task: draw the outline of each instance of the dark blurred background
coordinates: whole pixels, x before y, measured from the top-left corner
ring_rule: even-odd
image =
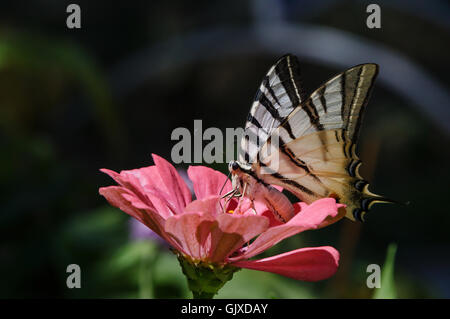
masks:
[[[151,165],[151,152],[169,159],[172,146],[171,133],[177,127],[193,128],[194,119],[203,119],[203,127],[239,127],[243,125],[254,95],[266,71],[282,55],[293,52],[301,62],[305,87],[310,92],[337,73],[356,64],[374,62],[380,64],[380,73],[367,109],[359,146],[364,176],[371,181],[371,190],[409,204],[374,207],[364,224],[343,221],[324,229],[295,236],[274,247],[270,253],[277,253],[304,246],[332,245],[341,252],[339,272],[329,280],[316,284],[297,282],[272,274],[242,270],[221,292],[220,297],[253,298],[371,298],[375,291],[366,287],[366,266],[373,263],[383,265],[389,243],[397,246],[393,283],[398,298],[450,298],[449,179],[450,148],[449,69],[449,4],[445,1],[376,1],[381,8],[381,29],[369,29],[366,25],[368,1],[275,1],[129,1],[125,2],[75,1],[81,8],[81,29],[68,29],[66,8],[71,1],[1,1],[0,6],[0,298],[54,297],[63,298],[157,298],[188,297],[189,293],[175,257],[168,250],[117,209],[110,207],[98,193],[98,187],[114,184],[97,169],[105,167],[118,171]],[[66,267],[73,263],[81,265],[82,289],[68,289]],[[226,164],[212,164],[214,168],[226,172]]]

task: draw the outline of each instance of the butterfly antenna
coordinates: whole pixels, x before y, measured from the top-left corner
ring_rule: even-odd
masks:
[[[230,178],[231,172],[229,172],[225,181],[220,191],[219,195],[221,195],[222,192],[225,186],[228,179]]]
[[[219,193],[220,196],[222,192],[229,178],[230,178],[231,172],[229,172],[225,181]],[[220,200],[219,201],[221,208],[222,212],[224,210],[224,206],[223,208],[222,204]]]

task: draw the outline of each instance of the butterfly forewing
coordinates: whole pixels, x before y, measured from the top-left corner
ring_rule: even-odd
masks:
[[[289,115],[299,104],[305,100],[305,94],[299,76],[299,64],[297,58],[292,55],[285,55],[277,61],[268,72],[264,78],[255,96],[253,104],[249,113],[245,127],[245,133],[241,141],[241,149],[239,155],[239,161],[247,163],[254,163],[261,146],[265,144],[267,140],[272,133]]]

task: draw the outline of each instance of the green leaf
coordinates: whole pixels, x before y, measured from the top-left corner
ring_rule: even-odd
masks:
[[[395,258],[397,247],[396,243],[391,243],[388,247],[386,259],[381,272],[381,288],[377,289],[376,290],[373,297],[375,299],[393,299],[397,298],[397,296],[394,281],[394,268]]]

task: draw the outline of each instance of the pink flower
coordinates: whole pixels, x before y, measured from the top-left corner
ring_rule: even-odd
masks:
[[[341,218],[345,212],[333,198],[325,198],[308,205],[301,203],[294,204],[296,215],[286,223],[278,222],[264,205],[255,202],[257,214],[251,209],[248,200],[243,200],[240,209],[236,209],[237,199],[231,199],[223,211],[221,205],[225,204],[219,193],[227,177],[223,174],[205,166],[190,166],[187,172],[192,183],[196,200],[192,200],[192,195],[188,187],[173,166],[161,157],[153,155],[155,165],[143,168],[123,171],[119,174],[110,170],[104,169],[100,170],[112,177],[119,185],[99,188],[99,192],[113,205],[140,221],[164,239],[180,254],[196,263],[203,263],[219,265],[227,265],[276,273],[299,280],[316,281],[325,279],[333,275],[338,270],[339,252],[331,246],[303,248],[267,258],[256,260],[249,260],[286,238],[307,230],[323,227]],[[228,180],[221,194],[231,191],[231,184]]]

